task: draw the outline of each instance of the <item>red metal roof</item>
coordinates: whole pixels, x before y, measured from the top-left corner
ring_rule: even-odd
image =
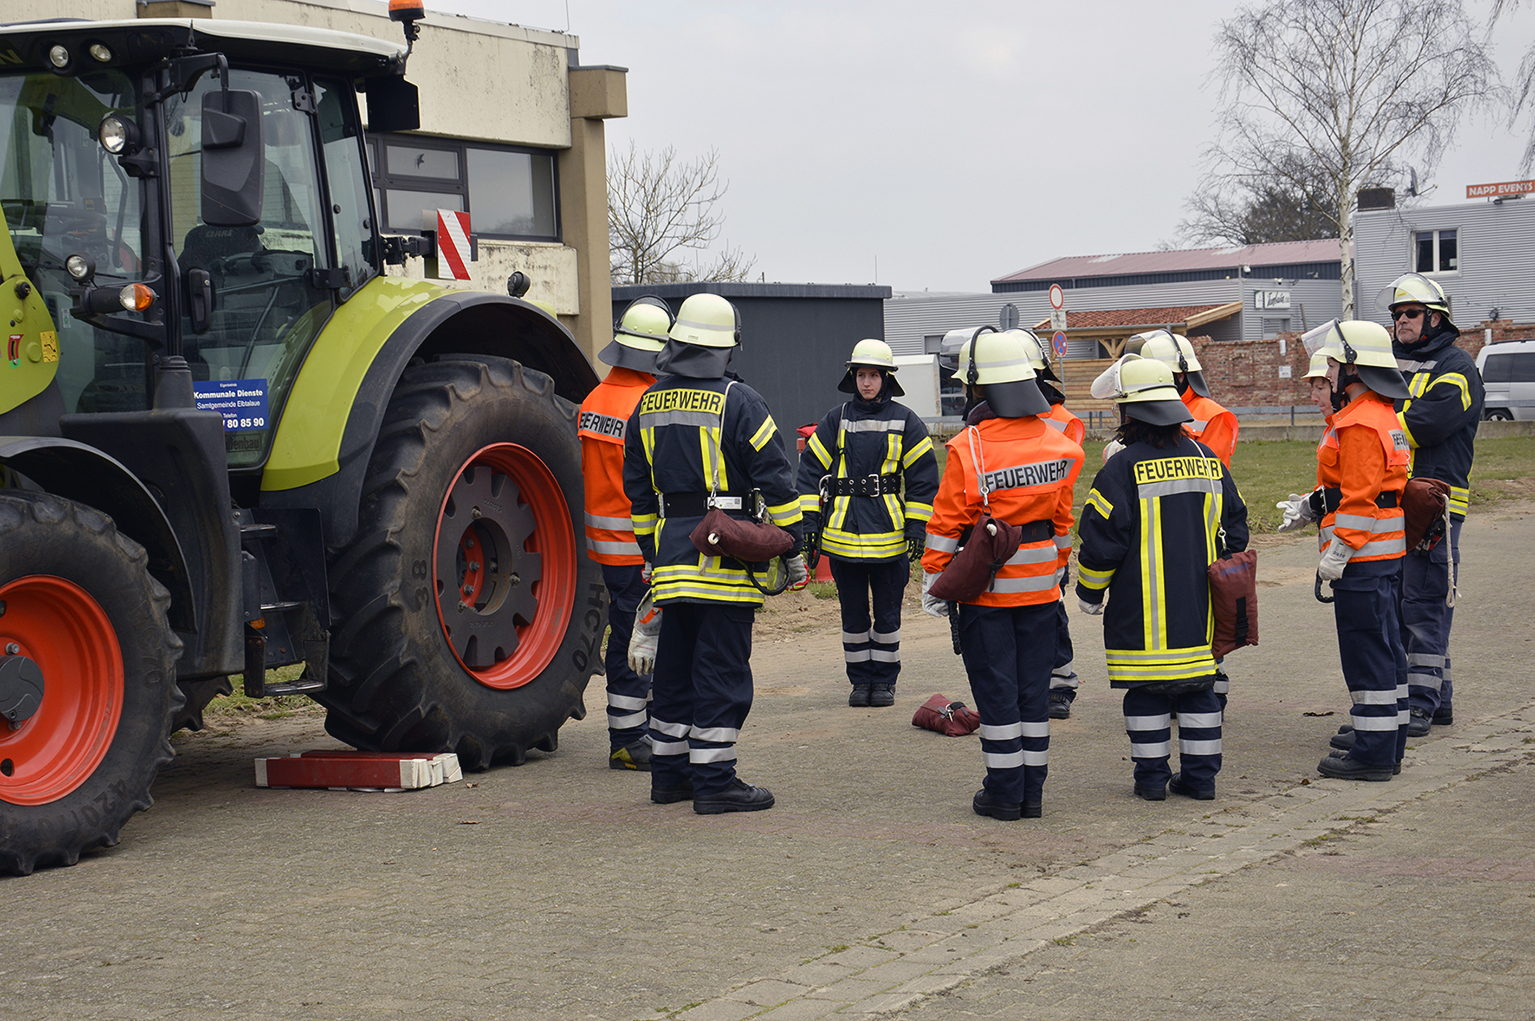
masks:
[[[1044,280],[1057,281],[1077,278],[1182,272],[1307,263],[1340,261],[1340,247],[1337,239],[1326,239],[1245,246],[1057,258],[993,280],[992,283]]]

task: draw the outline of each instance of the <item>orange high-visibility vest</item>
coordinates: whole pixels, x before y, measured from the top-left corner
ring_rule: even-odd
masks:
[[[1399,502],[1408,478],[1411,449],[1390,401],[1370,391],[1351,401],[1334,419],[1318,450],[1318,477],[1329,507],[1320,524],[1320,549],[1324,551],[1336,537],[1355,551],[1350,559],[1360,561],[1398,559],[1405,555],[1404,513]]]
[[[1085,426],[1078,417],[1065,408],[1063,404],[1052,404],[1048,416],[1039,416],[1048,426],[1064,433],[1066,437],[1081,446],[1085,436]]]
[[[1038,538],[1026,535],[1016,554],[999,569],[991,588],[972,601],[979,606],[1013,606],[1052,603],[1061,597],[1053,575],[1068,561],[1072,548],[1073,488],[1085,457],[1080,446],[1046,423],[1041,415],[1014,419],[990,418],[966,429],[949,441],[945,471],[928,525],[922,565],[926,573],[941,573],[960,547],[965,529],[974,526],[985,512],[1016,525],[1033,525],[1045,534]]]
[[[581,406],[578,422],[582,453],[582,467],[585,486],[585,533],[588,557],[600,563],[611,565],[640,565],[645,561],[634,536],[630,502],[624,491],[623,474],[626,424],[641,396],[656,381],[650,375],[622,367],[613,367],[603,381],[591,391]]]
[[[1195,420],[1183,425],[1186,434],[1210,447],[1226,467],[1230,467],[1239,429],[1238,421],[1235,415],[1213,400],[1199,395],[1190,387],[1180,396]]]

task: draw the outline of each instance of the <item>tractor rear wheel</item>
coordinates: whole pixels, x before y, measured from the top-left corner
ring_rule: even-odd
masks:
[[[584,716],[583,691],[598,662],[606,595],[599,569],[582,548],[583,493],[575,406],[556,395],[550,378],[510,360],[476,356],[449,356],[407,369],[391,398],[362,490],[357,539],[333,560],[330,571],[334,609],[329,686],[315,697],[329,709],[325,728],[335,737],[361,748],[388,751],[454,751],[466,769],[483,769],[495,762],[522,763],[529,748],[554,751],[563,721]]]
[[[0,872],[25,875],[39,865],[75,863],[82,852],[118,843],[120,827],[135,813],[151,806],[150,784],[173,753],[168,740],[173,713],[183,704],[174,674],[181,643],[168,624],[169,592],[148,574],[146,551],[118,532],[110,518],[93,509],[44,494],[8,490],[0,494],[0,702],[15,718],[0,722]]]

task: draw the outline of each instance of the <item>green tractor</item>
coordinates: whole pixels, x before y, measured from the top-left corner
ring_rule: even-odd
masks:
[[[363,91],[375,130],[418,127],[415,89],[402,77],[409,46],[338,32],[224,21],[137,20],[0,25],[0,314],[8,324],[0,373],[0,872],[23,874],[117,842],[124,821],[149,805],[153,777],[172,756],[171,731],[201,725],[203,708],[241,673],[248,695],[306,694],[325,706],[328,733],[362,750],[456,752],[466,769],[523,761],[530,749],[553,751],[563,721],[579,717],[605,625],[605,592],[597,566],[583,555],[577,404],[598,380],[570,334],[551,314],[515,296],[452,289],[384,273],[431,241],[380,234],[357,99]]]

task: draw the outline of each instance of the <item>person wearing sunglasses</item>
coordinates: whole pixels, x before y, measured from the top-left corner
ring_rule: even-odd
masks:
[[[1460,334],[1450,319],[1450,301],[1438,283],[1416,272],[1397,277],[1382,293],[1378,304],[1387,306],[1391,316],[1393,351],[1408,387],[1410,397],[1397,401],[1397,417],[1412,449],[1412,476],[1438,478],[1451,485],[1449,538],[1428,550],[1409,550],[1403,565],[1401,614],[1402,638],[1408,659],[1409,737],[1424,736],[1433,724],[1447,725],[1454,722],[1449,648],[1461,529],[1467,513],[1469,479],[1474,457],[1474,442],[1483,407],[1484,389],[1472,356],[1455,344]]]

